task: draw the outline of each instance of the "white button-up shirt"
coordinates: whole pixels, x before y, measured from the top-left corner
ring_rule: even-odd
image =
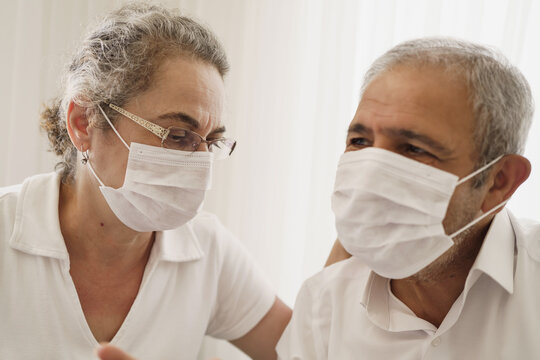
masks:
[[[174,230],[157,233],[138,294],[127,316],[112,342],[142,360],[159,359],[196,359],[204,334],[229,340],[241,337],[254,327],[269,310],[276,296],[242,246],[211,214],[201,214],[186,225]],[[45,174],[26,179],[22,186],[0,189],[0,359],[53,359],[58,360],[95,359],[94,349],[98,345],[86,321],[69,271],[70,267],[69,256],[60,230],[58,214],[59,180],[57,174]]]
[[[506,359],[511,360],[540,359],[540,224],[516,220],[507,210],[502,210],[494,219],[478,255],[467,277],[464,289],[438,328],[417,316],[403,303],[392,294],[389,280],[372,272],[354,257],[342,262],[332,265],[305,282],[297,298],[292,319],[277,347],[280,359],[303,359],[307,360],[326,359],[397,359],[402,360],[435,359],[439,360],[450,359]]]

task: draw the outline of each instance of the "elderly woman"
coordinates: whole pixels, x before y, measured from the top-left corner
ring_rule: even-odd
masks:
[[[206,192],[209,188],[213,162],[227,158],[234,149],[235,141],[224,137],[225,128],[222,119],[224,96],[223,77],[229,66],[223,48],[211,32],[192,20],[159,7],[139,4],[126,6],[108,16],[88,34],[66,70],[63,95],[43,114],[43,123],[56,153],[64,158],[55,172],[27,178],[21,186],[0,189],[0,359],[90,359],[99,342],[110,342],[141,359],[195,359],[205,335],[226,339],[256,360],[276,358],[274,347],[290,317],[290,309],[277,298],[240,244],[212,215],[199,212]]]

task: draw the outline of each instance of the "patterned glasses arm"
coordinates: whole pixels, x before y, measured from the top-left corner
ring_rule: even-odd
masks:
[[[167,138],[170,130],[162,127],[128,112],[125,110],[111,103],[107,105],[114,110],[128,118],[136,123],[141,126],[145,128],[157,136],[163,141]]]

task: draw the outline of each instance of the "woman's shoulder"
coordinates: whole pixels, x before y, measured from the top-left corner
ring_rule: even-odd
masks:
[[[7,242],[11,236],[14,226],[16,217],[17,203],[21,192],[22,184],[18,184],[20,185],[16,185],[5,187],[0,188],[0,246],[3,247]]]
[[[231,233],[222,223],[218,217],[214,214],[206,211],[202,211],[186,225],[190,226],[196,236],[202,241],[218,242],[223,241],[227,241],[229,238],[234,237]]]
[[[39,216],[39,214],[33,214],[38,206],[35,204],[41,204],[47,201],[51,197],[57,196],[58,190],[58,175],[55,173],[49,173],[31,176],[27,178],[20,184],[3,187],[0,187],[0,237],[4,245],[10,238],[17,221],[22,221],[24,218],[31,222],[35,216]]]
[[[36,201],[44,201],[47,197],[51,195],[51,188],[54,188],[58,193],[58,175],[54,172],[52,173],[40,174],[29,177],[19,184],[2,187],[0,187],[0,218],[4,219],[4,218],[17,211],[17,207],[20,206],[23,200]]]
[[[5,187],[0,187],[0,214],[2,218],[6,215],[10,213],[15,211],[17,200],[21,194],[22,184],[16,184],[18,185],[13,185]]]
[[[27,189],[30,188],[33,190],[30,194],[35,196],[42,197],[48,194],[48,190],[51,186],[57,189],[59,184],[59,178],[56,172],[38,174],[25,178],[22,183],[1,187],[0,188],[0,203],[8,202],[21,196],[27,194]]]
[[[230,252],[235,252],[243,247],[235,236],[224,226],[216,215],[208,212],[200,212],[197,216],[184,225],[172,230],[167,230],[163,232],[163,242],[175,243],[181,240],[184,248],[189,244],[190,248],[199,249],[200,252],[206,256],[222,258],[228,256]]]

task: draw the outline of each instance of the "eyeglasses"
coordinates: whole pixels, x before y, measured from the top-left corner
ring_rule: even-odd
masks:
[[[198,134],[190,130],[177,127],[171,127],[165,128],[151,122],[129,112],[113,104],[108,104],[109,107],[143,127],[161,139],[161,145],[166,148],[174,150],[190,151],[194,152],[200,147],[201,143],[206,143],[209,151],[214,154],[215,159],[223,159],[229,156],[233,151],[236,145],[236,141],[228,138],[220,138],[212,140],[207,140]]]

